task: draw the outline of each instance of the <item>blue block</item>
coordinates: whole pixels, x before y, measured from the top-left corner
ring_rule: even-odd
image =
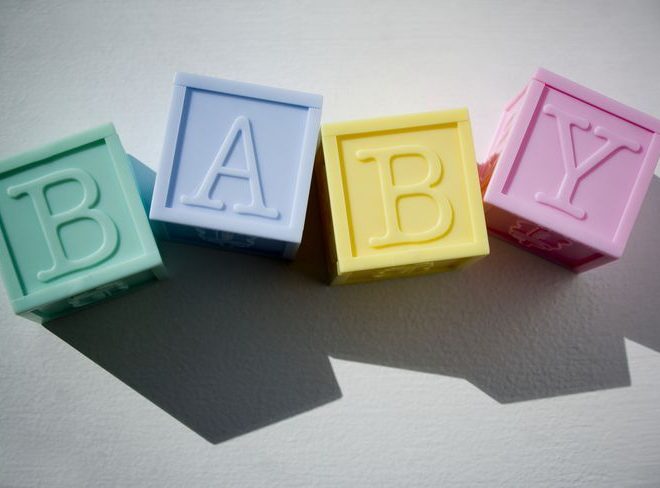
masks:
[[[165,237],[174,240],[289,258],[293,257],[301,241],[320,124],[322,96],[183,73],[177,73],[160,167],[156,179],[150,213],[152,219],[164,223]]]

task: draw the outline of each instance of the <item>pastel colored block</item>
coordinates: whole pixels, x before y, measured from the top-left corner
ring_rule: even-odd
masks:
[[[156,179],[150,214],[151,218],[164,223],[166,238],[189,243],[209,245],[277,257],[293,258],[301,241],[320,124],[322,96],[183,73],[177,73],[160,167]]]
[[[489,158],[480,168],[488,229],[493,234],[534,253],[578,272],[591,269],[621,257],[649,185],[660,153],[660,120],[631,108],[546,70],[539,69],[524,90],[508,104],[502,116],[489,151]]]
[[[14,312],[40,322],[45,322],[105,298],[125,293],[130,289],[163,276],[164,268],[132,175],[128,158],[112,125],[108,124],[19,155],[0,161],[0,269]]]
[[[467,109],[325,124],[321,127],[324,163],[318,170],[322,212],[328,236],[330,273],[333,285],[429,273],[457,268],[487,254],[489,250],[469,119]]]
[[[147,215],[149,214],[152,200],[156,176],[156,172],[133,156],[129,154],[128,155],[133,175],[143,207]],[[154,220],[148,220],[154,237],[157,241],[166,237],[165,224]]]

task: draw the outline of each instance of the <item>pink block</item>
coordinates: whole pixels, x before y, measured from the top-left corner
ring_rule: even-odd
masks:
[[[584,271],[617,259],[621,256],[649,185],[660,154],[660,120],[624,105],[548,71],[539,68],[525,89],[506,106],[490,148],[488,160],[480,166],[487,224],[490,233],[578,272]]]

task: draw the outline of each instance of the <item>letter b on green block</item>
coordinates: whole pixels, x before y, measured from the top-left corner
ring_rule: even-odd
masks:
[[[125,292],[130,288],[161,276],[162,263],[131,173],[128,159],[112,126],[106,125],[0,162],[0,269],[15,312],[45,321],[104,298]]]
[[[89,173],[79,168],[69,168],[54,172],[22,184],[11,186],[6,190],[10,197],[17,198],[27,194],[31,199],[53,261],[51,268],[37,272],[37,279],[47,282],[72,272],[87,268],[97,264],[109,257],[116,248],[118,243],[118,233],[113,221],[104,210],[91,207],[97,202],[99,194],[97,183]],[[59,229],[66,224],[73,225],[78,221],[85,219],[93,221],[98,225],[103,234],[101,245],[91,253],[76,259],[69,258],[60,237]],[[48,187],[68,181],[73,181],[79,183],[82,189],[82,201],[74,207],[58,213],[52,214],[46,192]]]

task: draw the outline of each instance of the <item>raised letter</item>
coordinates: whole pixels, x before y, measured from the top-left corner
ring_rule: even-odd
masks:
[[[43,282],[47,282],[76,271],[93,266],[109,257],[117,247],[118,241],[118,232],[113,221],[105,212],[91,207],[96,203],[99,194],[96,182],[89,173],[77,168],[70,168],[57,171],[30,181],[9,187],[6,191],[11,198],[18,198],[25,194],[30,195],[53,261],[53,265],[50,269],[39,271],[36,278]],[[59,230],[61,226],[83,219],[92,220],[100,227],[103,235],[101,246],[90,254],[81,258],[75,259],[68,258],[59,235]],[[83,198],[77,206],[56,214],[51,213],[50,207],[46,195],[46,189],[50,186],[67,181],[77,181],[83,188]]]
[[[235,203],[232,208],[236,213],[252,215],[275,219],[279,217],[278,209],[266,207],[260,181],[260,177],[254,148],[250,123],[246,117],[240,115],[232,125],[202,183],[193,196],[183,195],[180,202],[187,205],[223,210],[226,204],[220,199],[212,199],[211,195],[218,179],[222,176],[227,176],[249,180],[251,196],[251,202],[247,205],[239,203]],[[232,148],[241,134],[243,138],[243,146],[246,163],[246,169],[230,168],[225,166]]]
[[[385,234],[381,236],[370,237],[369,245],[375,248],[379,248],[392,245],[427,241],[441,237],[449,230],[453,220],[453,212],[450,202],[440,191],[437,185],[442,175],[442,164],[437,154],[426,147],[419,145],[407,145],[357,151],[356,156],[362,162],[376,161],[379,170],[385,217],[386,229]],[[426,196],[431,198],[436,204],[438,208],[438,217],[434,225],[424,231],[412,233],[402,231],[398,211],[398,202],[402,197]],[[426,161],[428,169],[426,177],[418,183],[403,185],[396,185],[393,180],[393,175],[391,165],[394,158],[405,156],[420,156]]]
[[[570,245],[572,242],[543,228],[529,222],[520,220],[509,228],[509,234],[519,242],[522,246],[540,249],[544,251],[557,251]]]
[[[642,146],[637,142],[618,135],[600,126],[596,126],[593,131],[596,136],[606,140],[605,144],[580,163],[576,162],[572,129],[572,125],[584,130],[590,129],[591,125],[588,120],[564,111],[551,104],[546,104],[543,108],[543,113],[556,118],[564,170],[564,175],[557,194],[553,196],[538,191],[535,195],[536,201],[563,211],[577,219],[584,219],[587,211],[570,203],[581,178],[587,173],[603,162],[618,150],[624,148],[638,153]]]

